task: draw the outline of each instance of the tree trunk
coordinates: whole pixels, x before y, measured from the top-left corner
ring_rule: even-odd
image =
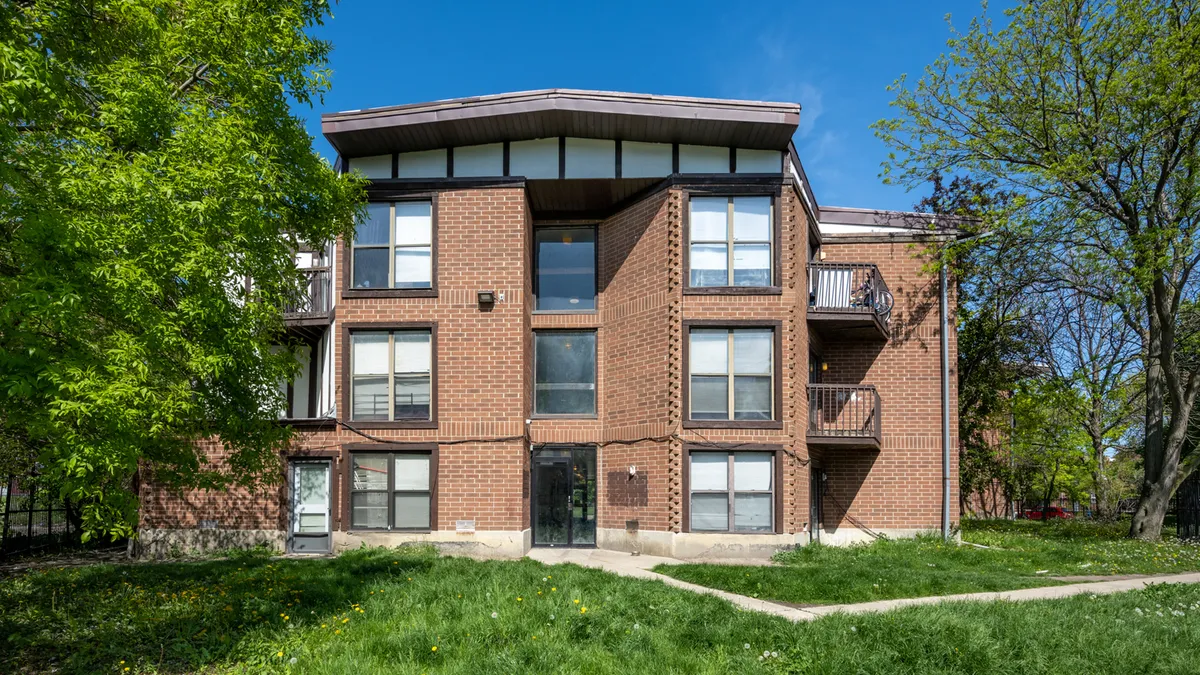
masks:
[[[1163,494],[1162,476],[1164,465],[1164,376],[1161,359],[1162,353],[1162,331],[1152,299],[1147,299],[1148,327],[1144,360],[1146,383],[1145,434],[1143,453],[1144,474],[1137,507],[1131,522],[1130,537],[1148,540],[1156,540],[1160,537],[1162,524],[1171,487]]]
[[[1096,503],[1094,517],[1099,520],[1107,520],[1112,516],[1109,506],[1109,490],[1108,479],[1104,470],[1104,457],[1103,440],[1092,433],[1091,439],[1094,456],[1092,469],[1093,487]]]

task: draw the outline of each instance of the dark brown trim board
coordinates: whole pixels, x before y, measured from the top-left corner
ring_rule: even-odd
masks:
[[[408,201],[429,201],[431,205],[431,287],[427,289],[354,289],[352,272],[353,258],[353,242],[348,240],[343,243],[343,252],[341,268],[341,291],[340,295],[342,299],[368,298],[429,298],[438,296],[439,220],[439,194],[435,192],[420,192],[407,195],[401,198],[376,198],[373,194],[368,196],[370,202],[389,203]]]
[[[436,322],[359,322],[343,324],[341,332],[342,349],[340,362],[341,374],[339,381],[342,391],[339,400],[339,409],[344,411],[343,416],[358,429],[438,429],[438,330]],[[431,363],[430,420],[384,421],[356,421],[351,418],[351,334],[355,332],[380,332],[398,330],[429,330],[431,341]]]
[[[717,443],[703,445],[692,443],[684,443],[684,460],[682,481],[682,491],[683,495],[681,533],[691,533],[690,521],[691,487],[690,482],[692,452],[774,452],[773,469],[773,488],[772,492],[773,514],[773,534],[784,534],[783,509],[784,476],[783,465],[786,456],[782,445],[774,444]],[[760,535],[766,533],[736,532],[732,530],[718,534]]]
[[[341,504],[345,514],[344,520],[340,521],[344,526],[341,531],[412,533],[419,534],[439,530],[438,511],[439,484],[438,480],[440,456],[438,443],[413,443],[397,442],[395,443],[348,443],[343,446],[344,456],[343,463],[345,467],[340,483],[344,486]],[[421,453],[426,452],[430,454],[430,529],[360,528],[351,528],[351,492],[350,483],[352,479],[353,465],[352,454],[391,454],[397,452]],[[392,500],[390,495],[394,482],[394,468],[389,466],[389,505]]]
[[[708,320],[686,319],[682,322],[683,337],[682,374],[684,380],[682,384],[683,428],[738,429],[783,429],[782,411],[783,387],[782,374],[782,338],[783,328],[782,321],[774,320],[724,320],[720,319]],[[773,332],[773,420],[690,420],[690,332],[691,328],[771,328]]]

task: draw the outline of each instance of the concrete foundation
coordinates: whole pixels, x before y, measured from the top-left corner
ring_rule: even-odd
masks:
[[[285,549],[285,533],[280,530],[179,529],[166,529],[152,528],[139,530],[137,539],[131,542],[130,547],[132,556],[160,559],[188,553],[216,551],[226,549],[245,549],[261,546],[281,552]]]
[[[521,558],[531,547],[531,529],[518,531],[481,531],[473,533],[460,533],[453,531],[436,531],[425,533],[380,532],[364,531],[334,532],[333,547],[335,553],[363,546],[394,547],[406,544],[431,544],[445,554],[482,558],[499,558],[514,559]]]
[[[710,560],[765,559],[781,551],[809,544],[809,532],[782,534],[761,534],[681,533],[599,528],[597,532],[598,549],[699,561]],[[354,531],[333,533],[333,553],[361,547],[395,547],[408,544],[430,544],[444,554],[493,559],[518,559],[530,552],[532,545],[531,529],[517,531],[482,531],[471,533],[444,531],[421,533]],[[143,529],[130,548],[131,555],[138,557],[163,558],[189,553],[262,546],[281,552],[286,548],[285,532],[278,530],[167,529]],[[869,543],[876,538],[857,527],[820,531],[820,542],[826,545],[839,546]],[[934,531],[926,529],[881,529],[874,532],[892,538],[905,538]]]

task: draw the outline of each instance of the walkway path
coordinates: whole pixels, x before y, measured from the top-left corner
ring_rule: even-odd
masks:
[[[807,621],[831,614],[881,612],[911,606],[960,601],[1017,601],[1060,598],[1081,594],[1102,595],[1140,589],[1155,583],[1200,583],[1200,573],[1154,576],[996,592],[989,592],[890,600],[844,605],[831,605],[797,608],[686,582],[651,571],[654,566],[661,564],[680,564],[686,561],[663,557],[642,555],[634,556],[626,553],[596,549],[553,549],[535,548],[528,553],[529,558],[548,564],[571,563],[586,567],[597,568],[622,576],[661,581],[670,586],[721,598],[741,608],[775,615],[795,621]]]

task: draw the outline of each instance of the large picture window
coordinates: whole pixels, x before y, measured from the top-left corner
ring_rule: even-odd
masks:
[[[772,287],[773,273],[773,247],[772,198],[768,196],[747,196],[743,197],[694,197],[690,198],[689,287]]]
[[[351,333],[351,418],[360,421],[381,421],[430,420],[432,401],[432,342],[430,329],[421,330],[369,331]]]
[[[412,201],[388,203],[369,203],[365,219],[358,224],[352,249],[352,288],[360,290],[377,289],[432,289],[433,210],[431,201]]]
[[[535,250],[536,272],[535,281],[536,311],[588,311],[596,309],[596,227],[586,227],[540,228],[535,231]]]
[[[535,370],[534,413],[540,415],[560,415],[569,416],[592,415],[596,414],[596,333],[592,331],[535,331]]]
[[[690,420],[768,421],[773,419],[774,401],[774,331],[770,328],[691,328],[689,334],[689,386]]]
[[[775,455],[771,452],[723,452],[695,451],[690,454],[690,531],[769,533],[774,531]]]
[[[355,529],[431,530],[432,477],[433,465],[431,454],[427,452],[399,452],[395,453],[352,453],[352,468],[350,492],[351,508],[350,526]]]

